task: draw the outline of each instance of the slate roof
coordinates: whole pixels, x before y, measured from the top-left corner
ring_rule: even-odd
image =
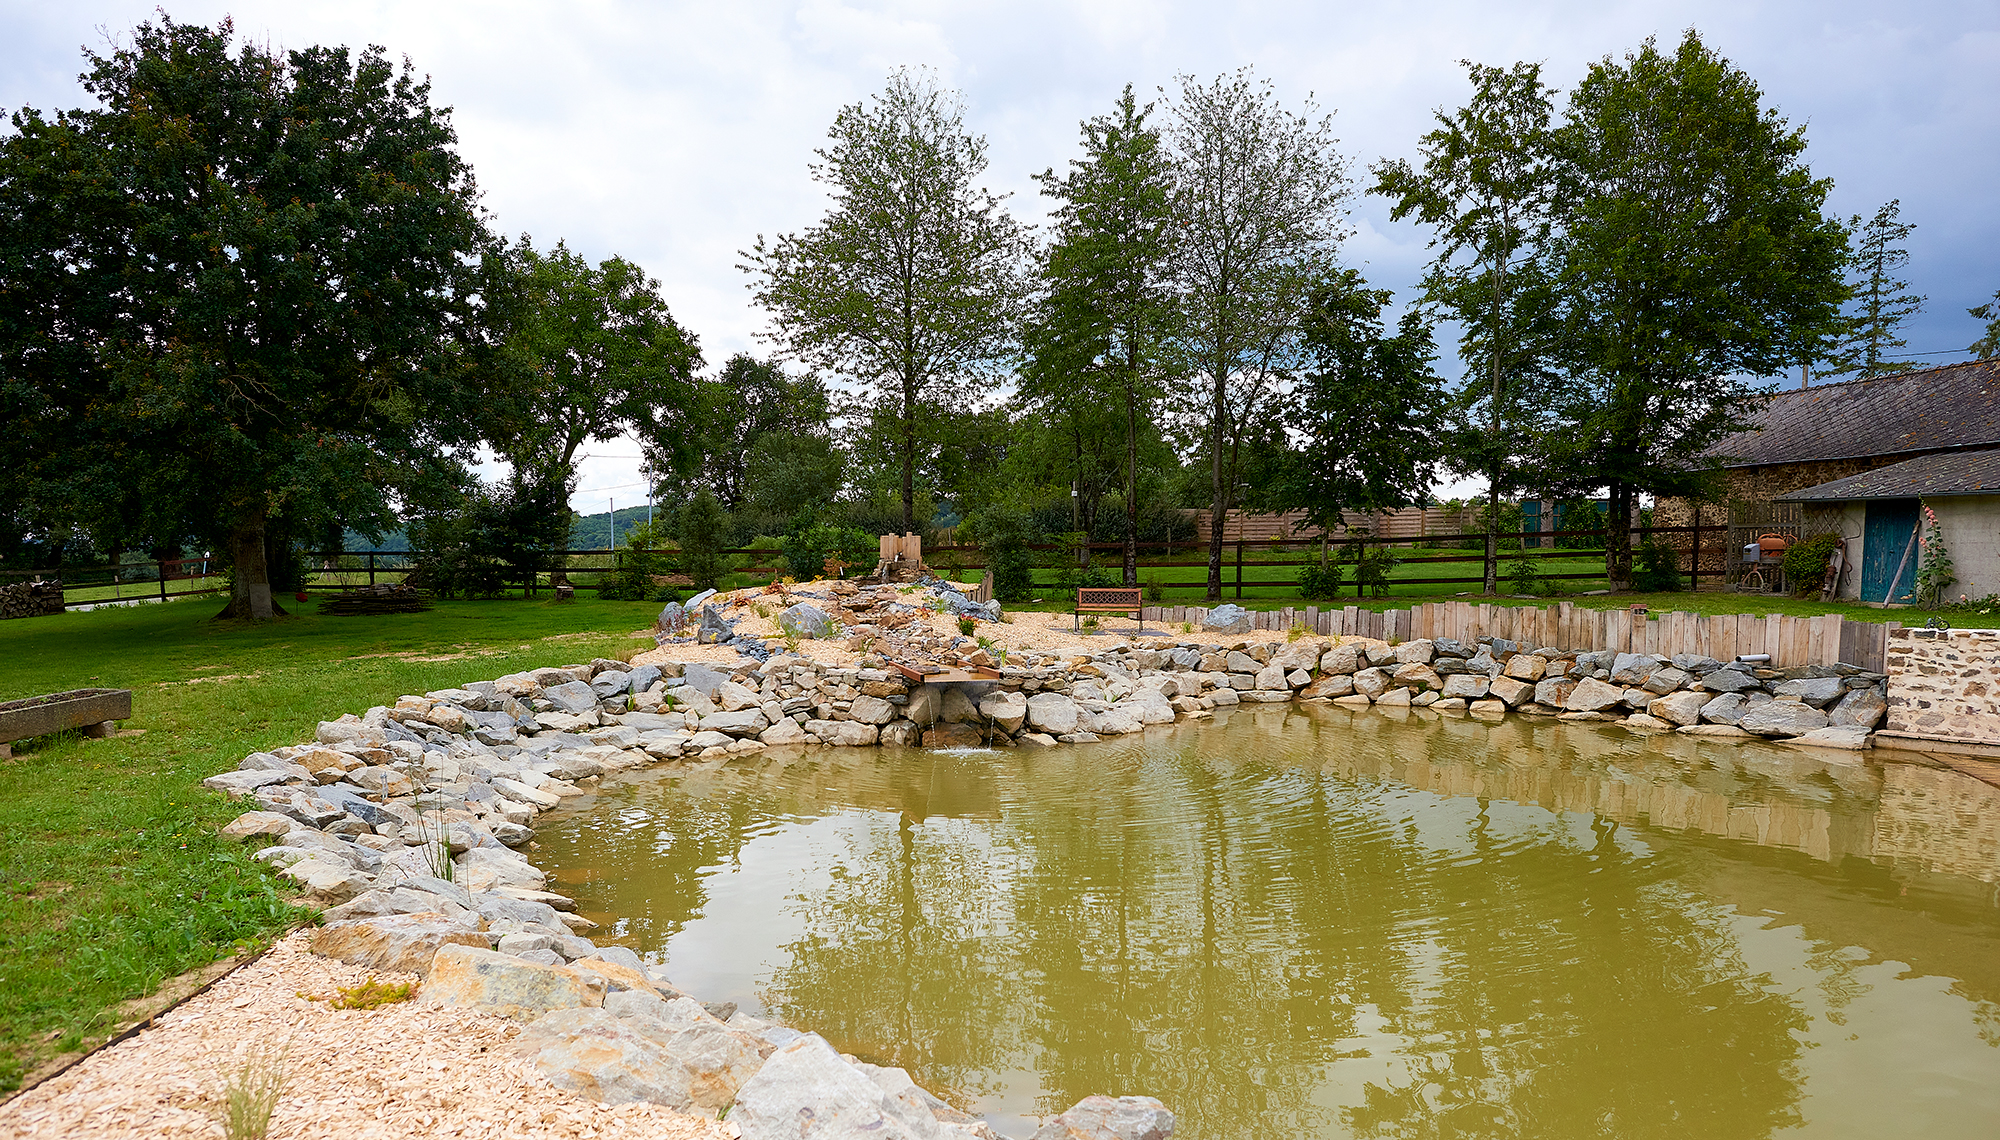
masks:
[[[1752,418],[1758,429],[1725,439],[1710,450],[1727,468],[1867,457],[1958,448],[2000,445],[2000,359],[1989,359],[1867,379],[1775,392]]]
[[[1815,502],[1989,494],[2000,495],[2000,448],[1988,450],[1946,452],[1930,454],[1776,497],[1776,501]]]

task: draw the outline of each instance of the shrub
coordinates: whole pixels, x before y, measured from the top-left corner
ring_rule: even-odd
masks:
[[[1027,513],[996,505],[986,509],[967,521],[981,547],[994,578],[995,596],[1003,601],[1021,601],[1030,597],[1034,588],[1032,551],[1028,549],[1034,534]]]
[[[1819,591],[1823,586],[1832,556],[1840,541],[1840,535],[1822,532],[1792,543],[1785,552],[1782,563],[1783,571],[1794,592],[1803,595]]]
[[[879,553],[879,542],[858,527],[827,522],[816,522],[796,528],[783,539],[784,558],[793,575],[800,580],[809,580],[823,576],[825,559],[835,555],[852,566],[862,566]]]
[[[1678,553],[1675,548],[1654,540],[1649,540],[1641,546],[1639,553],[1640,568],[1633,574],[1633,589],[1644,592],[1672,592],[1682,589],[1681,575],[1678,569]]]
[[[1298,585],[1301,596],[1310,599],[1331,599],[1338,598],[1344,576],[1342,566],[1336,562],[1321,563],[1314,561],[1306,564],[1300,571]]]
[[[1524,556],[1515,559],[1507,565],[1507,582],[1510,590],[1517,594],[1539,594],[1545,591],[1546,582],[1539,573],[1533,560]]]
[[[1350,528],[1348,541],[1340,548],[1341,561],[1353,566],[1357,596],[1367,593],[1380,598],[1388,593],[1389,573],[1398,562],[1388,546],[1371,547],[1366,543],[1367,531],[1361,528]]]

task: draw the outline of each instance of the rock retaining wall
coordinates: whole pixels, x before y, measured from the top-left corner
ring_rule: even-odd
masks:
[[[1903,629],[1891,633],[1887,655],[1889,679],[1886,694],[1889,733],[1913,739],[2000,747],[2000,631]]]

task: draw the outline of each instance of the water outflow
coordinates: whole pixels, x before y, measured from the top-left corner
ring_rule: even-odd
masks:
[[[1531,1136],[1535,1138],[2000,1135],[2000,791],[1953,771],[1818,760],[1802,750],[1639,735],[1601,726],[1271,707],[1096,745],[1063,748],[820,750],[682,774],[634,773],[538,823],[539,859],[606,934],[667,965],[677,985],[825,1035],[840,1049],[898,1066],[1014,1137],[1092,1090],[1151,1093],[1168,1102],[1187,1137]]]

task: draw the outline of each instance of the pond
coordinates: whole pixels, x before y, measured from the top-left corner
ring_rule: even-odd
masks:
[[[1608,726],[1316,708],[1265,708],[1081,747],[940,753],[898,749],[821,751],[710,770],[629,774],[540,823],[536,859],[585,913],[697,995],[818,1033],[865,1060],[907,1067],[918,1081],[1015,1137],[1091,1092],[1153,1094],[1168,1104],[1188,1140],[1263,1137],[1837,1137],[2000,1136],[2000,788],[1929,764],[1830,762],[1798,749],[1633,734]]]

